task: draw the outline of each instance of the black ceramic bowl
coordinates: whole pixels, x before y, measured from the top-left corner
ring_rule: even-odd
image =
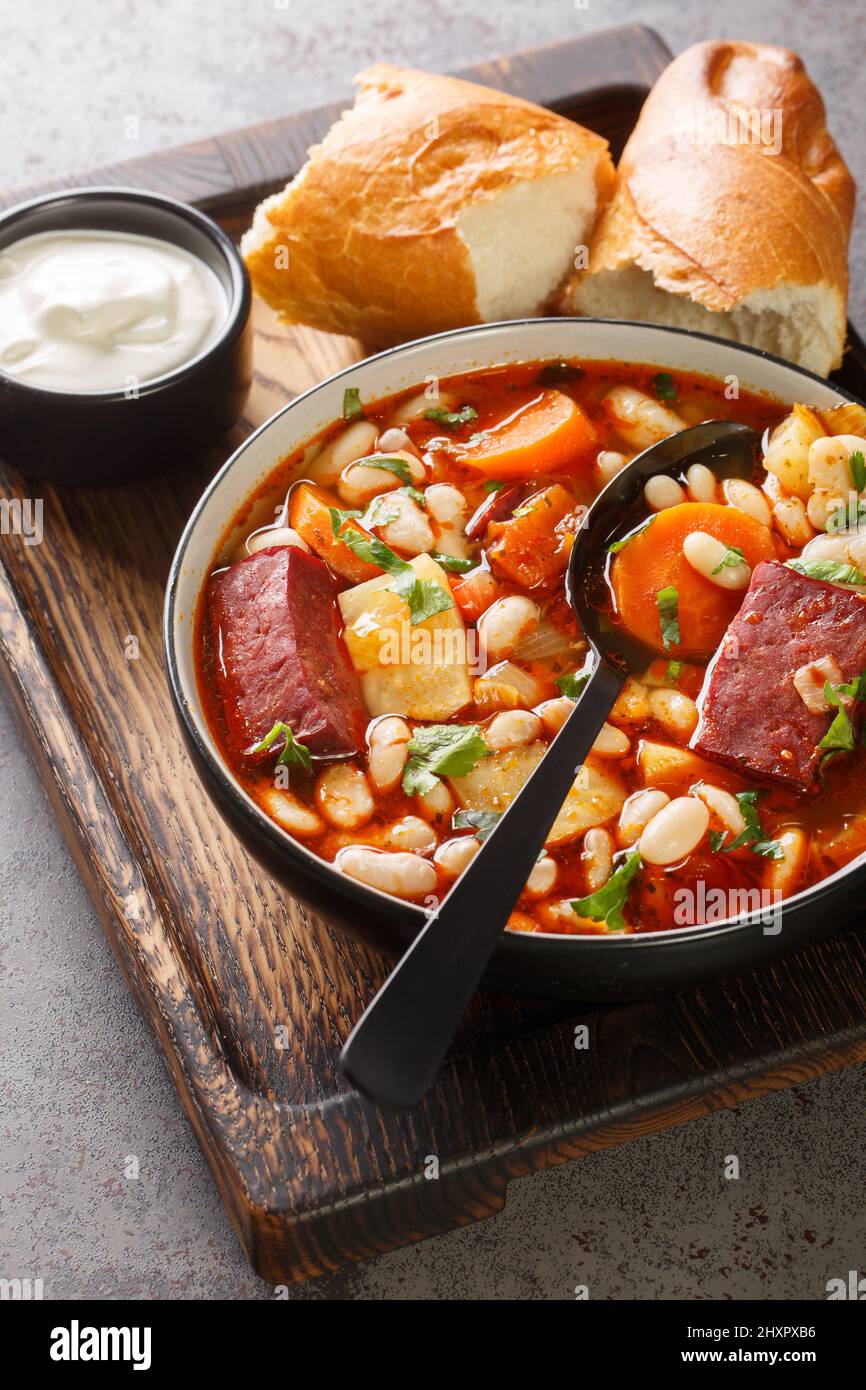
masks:
[[[122,391],[66,392],[27,384],[0,370],[0,457],[26,473],[56,483],[129,481],[169,467],[182,466],[192,453],[221,438],[241,415],[251,380],[250,288],[246,269],[233,243],[211,219],[189,206],[154,193],[111,187],[73,190],[35,199],[0,214],[0,252],[16,241],[35,234],[72,229],[135,233],[173,243],[201,259],[217,276],[225,292],[229,309],[222,329],[197,357],[171,372],[142,384],[133,398]]]
[[[164,628],[169,682],[181,728],[205,787],[222,814],[267,871],[335,927],[388,953],[402,952],[420,928],[424,911],[349,879],[282,831],[243,791],[220,756],[203,716],[195,674],[193,630],[197,601],[220,539],[237,510],[280,460],[340,416],[344,387],[357,387],[363,400],[374,400],[438,376],[538,358],[612,359],[739,380],[743,388],[765,393],[785,404],[798,400],[823,408],[853,397],[822,380],[775,357],[702,335],[640,324],[579,319],[555,319],[491,325],[442,334],[382,353],[342,372],[293,401],[247,440],[207,488],[184,531],[169,577]],[[822,883],[785,901],[780,920],[769,923],[743,918],[716,925],[675,929],[644,935],[572,936],[505,932],[484,981],[488,987],[589,1001],[612,1001],[650,996],[748,969],[834,931],[849,921],[865,890],[863,856]]]

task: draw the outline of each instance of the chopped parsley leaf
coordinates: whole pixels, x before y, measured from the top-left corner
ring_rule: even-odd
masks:
[[[866,585],[866,576],[853,565],[830,560],[807,559],[787,561],[786,566],[797,572],[809,577],[827,582],[845,585]]]
[[[390,472],[397,476],[405,486],[410,487],[412,480],[408,463],[403,459],[392,457],[366,457],[357,461],[363,466]]]
[[[592,672],[591,668],[566,674],[555,679],[555,683],[563,695],[575,702],[579,699],[589,681]]]
[[[563,360],[545,363],[541,368],[537,377],[538,384],[547,385],[554,385],[560,382],[578,379],[584,375],[583,369],[573,364]]]
[[[413,626],[455,606],[453,597],[442,585],[428,580],[419,580],[411,565],[399,557],[381,540],[367,537],[356,527],[350,524],[341,530],[340,512],[329,508],[334,535],[346,544],[359,558],[380,568],[392,577],[388,587],[406,603],[410,612],[410,621]]]
[[[478,567],[478,561],[473,559],[453,556],[436,551],[432,551],[431,556],[441,567],[447,571],[459,574],[464,574]]]
[[[851,453],[848,459],[848,468],[854,490],[859,493],[866,489],[866,462],[862,451],[858,450]]]
[[[625,931],[626,925],[622,910],[627,901],[633,879],[641,867],[642,861],[639,851],[633,851],[613,873],[603,887],[587,897],[571,901],[571,907],[577,915],[597,920],[603,920],[610,932]]]
[[[501,818],[501,812],[478,809],[468,810],[462,809],[455,812],[452,819],[452,829],[463,829],[470,828],[474,830],[478,839],[485,842]]]
[[[635,530],[625,537],[611,543],[607,547],[608,553],[613,554],[619,553],[630,541],[643,532],[650,526],[655,519],[655,515],[652,515]]]
[[[459,411],[450,411],[439,408],[425,410],[425,418],[438,423],[450,429],[459,427],[471,423],[477,419],[477,411],[471,406],[463,406]]]
[[[328,507],[331,524],[332,532],[335,539],[339,538],[339,533],[341,528],[347,521],[359,518],[364,514],[358,509],[341,509]]]
[[[454,777],[464,776],[473,770],[479,761],[489,754],[478,725],[433,724],[417,729],[407,746],[409,757],[404,770],[402,782],[403,789],[408,795],[428,793],[443,776]]]
[[[719,573],[726,567],[734,568],[742,564],[747,563],[746,558],[742,550],[735,546],[726,547],[725,553],[720,561],[710,573],[714,575]]]
[[[679,599],[677,589],[673,586],[668,586],[657,592],[656,596],[662,640],[664,648],[669,651],[673,645],[678,645],[681,641],[678,606]]]
[[[677,397],[676,387],[672,375],[668,373],[663,372],[657,374],[653,379],[652,383],[658,400],[675,400]]]
[[[267,751],[281,735],[285,737],[285,744],[277,760],[277,765],[302,767],[307,772],[311,772],[311,755],[307,746],[297,741],[289,724],[277,720],[266,736],[251,748],[250,752],[254,754]]]
[[[757,811],[756,804],[759,793],[755,791],[736,792],[736,798],[745,822],[744,829],[723,848],[725,853],[741,848],[747,847],[754,853],[764,857],[778,860],[784,858],[784,851],[778,841],[766,839]]]

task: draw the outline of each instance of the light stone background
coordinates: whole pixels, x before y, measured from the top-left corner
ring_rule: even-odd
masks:
[[[593,0],[583,9],[566,0],[363,0],[276,0],[43,0],[29,5],[0,0],[0,177],[8,189],[286,113],[344,94],[356,69],[378,58],[443,69],[593,29],[638,21],[655,26],[674,50],[718,34],[787,43],[802,54],[826,95],[833,129],[862,186],[866,187],[862,53],[866,47],[866,9],[859,0],[731,0],[721,7],[706,0]],[[0,707],[0,1277],[43,1277],[47,1298],[267,1298],[273,1295],[245,1263],[152,1040],[132,1004],[7,715]],[[515,1183],[501,1216],[303,1286],[291,1296],[301,1299],[564,1299],[586,1283],[593,1298],[821,1298],[828,1279],[866,1268],[864,1068],[857,1068]],[[862,230],[855,238],[852,314],[865,326]],[[121,1177],[126,1154],[140,1156],[139,1181]],[[140,140],[132,147],[123,133],[128,115],[140,118]],[[740,1181],[721,1177],[726,1154],[741,1160]]]

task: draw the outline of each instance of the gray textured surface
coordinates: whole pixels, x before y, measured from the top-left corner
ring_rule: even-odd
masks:
[[[154,1047],[136,1013],[6,714],[0,713],[0,1277],[43,1277],[46,1297],[268,1298],[272,1292],[249,1271]],[[637,11],[624,0],[591,0],[584,10],[567,0],[524,1],[353,0],[304,6],[297,0],[210,0],[82,0],[75,6],[53,0],[26,7],[0,0],[0,90],[3,94],[0,170],[6,188],[50,178],[304,107],[344,92],[354,71],[377,57],[440,68],[635,19],[656,26],[674,49],[717,33],[786,43],[800,50],[826,94],[833,129],[862,186],[866,184],[861,85],[866,12],[859,0],[833,4],[738,0],[725,6],[652,0]],[[594,1298],[821,1298],[828,1279],[864,1267],[866,1114],[861,1100],[866,1069],[858,1068],[513,1184],[503,1215],[296,1290],[295,1298],[570,1298],[575,1284],[587,1284]],[[855,239],[852,312],[866,323],[861,235]],[[740,1158],[741,1178],[726,1182],[722,1166],[730,1153]],[[125,138],[129,116],[139,118],[138,142]],[[124,1177],[130,1155],[138,1158],[139,1178]]]

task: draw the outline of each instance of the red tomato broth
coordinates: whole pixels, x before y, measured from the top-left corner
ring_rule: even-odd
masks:
[[[424,418],[403,426],[418,452],[432,458],[434,472],[426,484],[448,482],[458,488],[466,499],[466,521],[491,494],[485,487],[493,475],[469,467],[459,453],[469,439],[513,415],[518,404],[538,396],[539,362],[442,379],[438,388],[476,411],[476,418],[451,430]],[[826,791],[806,801],[778,787],[759,788],[758,811],[767,838],[791,824],[806,826],[818,842],[796,889],[815,883],[866,848],[866,833],[850,852],[833,839],[849,820],[855,822],[866,810],[862,751],[829,766]],[[594,447],[547,473],[535,469],[522,480],[509,473],[507,483],[531,482],[533,498],[545,488],[564,487],[574,499],[574,523],[603,485],[595,461],[599,450],[636,451],[625,446],[601,400],[612,385],[627,385],[653,395],[657,368],[615,363],[590,363],[548,385],[577,401],[598,437]],[[679,888],[693,892],[699,879],[709,888],[760,889],[767,862],[747,849],[711,853],[705,840],[683,864],[660,870],[646,864],[633,882],[625,911],[627,931],[652,932],[688,924],[675,921],[674,896]],[[572,648],[524,665],[538,687],[536,706],[561,694],[554,681],[582,667],[586,649],[561,589],[568,542],[556,575],[526,586],[487,559],[485,543],[468,546],[471,556],[496,577],[496,598],[523,594],[540,605],[543,620],[572,640]],[[552,911],[556,904],[588,895],[580,835],[567,844],[549,848],[558,870],[554,891],[546,899],[520,898],[512,923],[515,929],[574,934],[605,932],[605,925]],[[776,402],[742,392],[738,400],[729,400],[721,383],[682,373],[671,373],[676,400],[667,402],[689,425],[707,417],[736,419],[761,430],[778,423],[785,409]],[[199,688],[206,718],[222,755],[239,782],[257,802],[274,784],[273,768],[228,755],[223,710],[214,675],[214,648],[202,594],[196,620]],[[287,457],[228,524],[212,568],[239,560],[244,538],[279,514],[290,486],[306,476],[299,468],[308,450],[300,449]],[[409,816],[425,818],[416,798],[400,788],[375,794],[375,812],[357,831],[345,832],[333,826],[300,841],[329,862],[348,844],[373,846],[395,822]],[[631,744],[628,755],[612,763],[598,761],[603,770],[614,766],[627,795],[642,786],[636,758],[642,740],[677,745],[671,733],[650,717],[637,727],[622,722]],[[316,762],[312,774],[293,769],[288,780],[293,797],[314,809],[316,778],[327,764]],[[364,418],[383,431],[399,405],[417,394],[417,389],[364,406]],[[441,723],[485,725],[502,707],[471,702]],[[689,656],[675,687],[695,699],[702,684],[706,661]],[[730,790],[743,790],[752,785],[725,767],[713,772],[713,783]],[[454,829],[450,823],[453,810],[432,824],[441,841],[473,835],[471,829]],[[342,420],[323,432],[318,441],[325,445],[339,437],[347,425]],[[436,867],[437,895],[443,895],[453,880]],[[688,785],[652,783],[672,796],[686,794]],[[462,575],[448,574],[452,594],[467,582]],[[649,669],[657,681],[667,664],[662,658]],[[475,609],[459,604],[470,628]],[[494,541],[508,521],[490,526]],[[615,864],[621,864],[626,852],[617,842]],[[414,731],[424,722],[406,717]],[[343,591],[353,586],[341,578]]]

